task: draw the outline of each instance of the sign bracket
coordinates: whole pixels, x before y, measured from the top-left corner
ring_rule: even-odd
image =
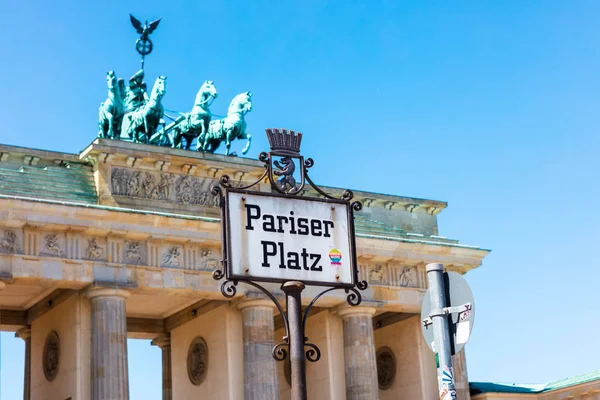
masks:
[[[272,355],[275,360],[283,362],[289,355],[291,363],[291,400],[307,400],[305,359],[311,362],[319,361],[322,351],[314,344],[309,342],[305,334],[308,317],[313,305],[324,295],[334,290],[343,289],[347,295],[346,301],[351,306],[358,306],[362,300],[361,291],[366,290],[368,285],[366,281],[359,279],[356,256],[354,213],[362,210],[362,203],[354,198],[352,190],[344,190],[340,198],[330,195],[313,183],[307,171],[315,164],[311,158],[304,159],[299,153],[302,134],[291,131],[275,129],[266,130],[272,151],[260,153],[259,160],[265,163],[265,170],[259,179],[249,185],[243,186],[233,185],[231,178],[225,174],[220,176],[218,183],[211,187],[211,195],[220,197],[222,242],[223,256],[221,262],[222,269],[214,270],[212,276],[216,281],[225,278],[220,287],[222,295],[227,298],[233,298],[237,293],[238,284],[242,282],[258,289],[275,304],[284,321],[285,335],[282,342],[275,345],[272,349]],[[348,240],[346,244],[351,254],[347,254],[350,271],[345,281],[340,279],[341,273],[336,276],[336,282],[321,277],[317,280],[298,280],[248,274],[250,266],[245,268],[246,275],[233,272],[231,250],[231,219],[239,222],[229,215],[229,194],[243,195],[242,201],[251,196],[290,199],[304,194],[306,182],[323,198],[301,198],[316,203],[328,203],[327,213],[333,213],[339,203],[345,210],[342,219],[336,219],[347,225]],[[330,286],[315,296],[303,313],[301,307],[301,295],[306,285]],[[255,281],[264,282],[279,282],[286,297],[286,310],[274,295]],[[271,193],[249,190],[267,180],[271,184]],[[333,264],[342,265],[339,261],[343,255],[339,252],[329,254]],[[245,266],[237,263],[237,271]],[[250,221],[250,210],[245,218]],[[268,253],[263,249],[263,258]],[[344,273],[348,274],[348,269],[343,269]]]

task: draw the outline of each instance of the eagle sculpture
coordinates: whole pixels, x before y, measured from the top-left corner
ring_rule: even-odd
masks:
[[[156,29],[162,19],[160,18],[150,23],[147,21],[143,24],[130,13],[130,18],[133,26],[136,30],[141,36],[140,39],[147,40],[149,35]]]

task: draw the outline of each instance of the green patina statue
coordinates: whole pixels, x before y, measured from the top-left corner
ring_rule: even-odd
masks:
[[[142,68],[129,79],[129,87],[125,88],[125,80],[117,78],[114,71],[107,72],[108,97],[99,107],[99,137],[103,138],[118,139],[178,148],[191,149],[196,139],[196,150],[213,153],[225,142],[227,156],[231,151],[231,142],[236,139],[246,139],[247,143],[241,153],[246,154],[251,146],[251,135],[246,132],[245,115],[252,109],[251,92],[245,92],[238,95],[232,100],[225,118],[213,120],[210,107],[218,95],[213,81],[205,81],[198,92],[192,110],[187,113],[179,113],[181,116],[165,127],[163,119],[164,111],[162,100],[166,90],[166,77],[162,76],[158,77],[149,96],[144,78],[144,58],[153,51],[153,45],[149,37],[158,26],[160,19],[144,24],[130,14],[131,23],[141,36],[136,42],[136,50],[142,57]],[[164,126],[159,130],[159,125]]]
[[[121,124],[124,113],[124,104],[123,100],[124,90],[124,82],[122,79],[118,79],[114,71],[109,71],[106,78],[108,87],[108,96],[106,100],[101,103],[99,110],[99,131],[98,136],[102,138],[119,138],[121,130]]]
[[[148,143],[150,139],[157,129],[159,124],[164,123],[162,120],[164,113],[164,108],[162,104],[162,99],[166,90],[166,76],[159,76],[154,85],[149,100],[138,108],[125,115],[124,126],[127,122],[127,134],[129,138],[137,142],[144,143]]]
[[[217,98],[218,94],[213,81],[207,80],[203,84],[197,94],[194,105],[191,111],[181,116],[171,124],[167,125],[162,133],[163,137],[172,138],[172,147],[179,148],[191,149],[193,140],[199,137],[205,137],[207,131],[212,117],[210,107],[213,101]],[[170,143],[168,139],[162,143]]]
[[[125,97],[126,107],[126,111],[129,112],[134,111],[138,109],[148,102],[147,87],[144,81],[144,70],[140,70],[129,79],[129,87],[127,90]]]
[[[211,121],[206,134],[198,136],[198,149],[207,152],[214,153],[223,141],[226,143],[226,155],[230,155],[231,142],[236,139],[247,139],[247,143],[241,154],[246,154],[250,148],[251,142],[251,135],[246,132],[245,114],[252,110],[251,92],[244,92],[234,97],[229,106],[226,118]]]

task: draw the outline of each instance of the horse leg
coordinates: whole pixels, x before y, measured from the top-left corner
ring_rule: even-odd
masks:
[[[106,137],[105,133],[106,131],[105,125],[106,123],[107,122],[102,119],[100,119],[99,122],[99,128],[98,137],[100,138],[104,138]]]
[[[251,141],[252,137],[250,134],[246,133],[245,136],[246,140],[247,138],[247,143],[243,150],[242,149],[242,154],[244,155],[248,152],[251,145]]]
[[[148,143],[149,141],[150,133],[148,127],[148,123],[147,116],[144,116],[143,123],[144,121],[144,142],[142,143]]]
[[[106,135],[109,138],[113,139],[115,135],[114,134],[114,117],[111,113],[107,114],[108,127]]]
[[[181,142],[181,135],[178,129],[178,128],[175,127],[174,130],[172,146],[172,148],[179,148],[179,146]]]

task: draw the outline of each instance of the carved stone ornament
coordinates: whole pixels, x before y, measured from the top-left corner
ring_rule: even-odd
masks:
[[[21,249],[18,243],[17,235],[13,231],[5,230],[5,238],[0,238],[0,250],[7,253],[20,253]]]
[[[59,238],[58,234],[49,234],[44,237],[45,243],[44,247],[40,254],[43,255],[55,256],[59,257],[65,255],[59,244]]]
[[[102,247],[98,245],[97,240],[96,238],[90,238],[92,239],[88,239],[88,247],[86,250],[86,257],[91,260],[98,260],[103,258],[103,249]]]
[[[180,267],[182,264],[182,258],[181,251],[179,247],[173,247],[166,252],[168,253],[163,254],[162,259],[162,265],[166,267]]]
[[[130,242],[126,240],[125,243],[124,258],[124,262],[128,264],[143,264],[144,258],[141,253],[141,248],[139,242]]]
[[[58,335],[55,331],[51,331],[48,335],[44,346],[43,357],[43,368],[45,377],[48,381],[52,381],[56,378],[59,368],[60,344]]]
[[[384,390],[389,389],[392,385],[395,379],[396,373],[396,360],[394,355],[392,351],[389,347],[383,347],[378,350],[376,354],[377,372],[379,389]]]
[[[192,384],[196,385],[200,385],[205,379],[208,367],[208,347],[206,342],[202,337],[197,337],[192,342],[188,351],[187,364],[188,375]]]
[[[413,282],[412,269],[409,267],[403,267],[399,279],[399,286],[404,287],[411,287],[413,286]]]
[[[151,200],[156,200],[174,203],[215,207],[219,207],[219,197],[210,195],[210,188],[214,181],[209,179],[201,178],[185,175],[167,173],[147,172],[138,171],[119,168],[113,168],[111,178],[111,185],[113,195],[133,197]]]

